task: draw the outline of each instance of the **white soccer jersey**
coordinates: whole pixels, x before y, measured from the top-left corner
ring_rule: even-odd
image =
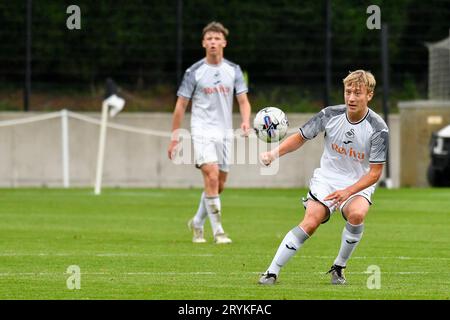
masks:
[[[322,178],[338,188],[345,188],[353,184],[369,171],[370,167],[370,163],[382,163],[386,162],[388,149],[389,139],[388,127],[382,118],[369,108],[363,119],[355,123],[350,122],[347,116],[346,109],[346,105],[329,106],[323,109],[300,128],[301,135],[306,139],[311,139],[317,136],[321,132],[325,132],[325,146],[319,168],[315,170],[314,176]]]
[[[233,94],[238,95],[248,91],[242,72],[239,66],[225,59],[218,65],[212,65],[208,64],[205,58],[196,63],[186,70],[183,80],[176,95],[192,99],[191,128],[194,133],[201,134],[208,134],[212,131],[217,132],[223,132],[232,129],[232,120]]]

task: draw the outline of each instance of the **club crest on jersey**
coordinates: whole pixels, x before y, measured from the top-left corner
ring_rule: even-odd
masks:
[[[354,129],[351,129],[345,133],[345,136],[348,138],[354,138],[355,136],[355,134]]]

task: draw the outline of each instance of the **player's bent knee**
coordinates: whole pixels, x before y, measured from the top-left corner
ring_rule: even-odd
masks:
[[[347,218],[348,222],[354,225],[357,225],[363,223],[366,215],[366,212],[362,210],[355,210],[353,211],[352,211],[347,214]]]
[[[206,180],[206,183],[210,186],[218,189],[219,187],[219,179],[216,177],[212,176],[208,176]]]
[[[344,206],[343,210],[343,214],[346,220],[350,223],[354,225],[357,225],[363,223],[369,209],[370,204],[367,199],[366,199],[362,197],[355,197],[355,198],[351,200],[348,204]]]
[[[212,183],[219,184],[219,174],[215,170],[211,170],[206,173],[206,179]]]

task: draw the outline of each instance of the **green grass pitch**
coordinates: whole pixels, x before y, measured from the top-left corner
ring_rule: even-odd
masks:
[[[210,224],[205,225],[207,244],[193,244],[186,223],[196,210],[201,190],[157,189],[104,189],[102,196],[95,196],[91,189],[2,189],[0,211],[0,299],[131,299],[174,300],[194,299],[260,300],[337,299],[450,299],[450,189],[404,189],[394,190],[378,189],[373,197],[374,203],[366,220],[364,236],[349,262],[346,271],[348,284],[344,286],[332,286],[326,273],[338,251],[344,220],[339,214],[334,214],[329,222],[323,225],[284,268],[276,285],[271,287],[257,286],[258,275],[266,269],[285,234],[300,221],[304,213],[299,199],[306,194],[306,189],[227,189],[222,196],[223,220],[224,227],[234,242],[229,245],[215,245],[212,240]],[[366,271],[370,265],[379,266],[381,273],[381,289],[369,289],[366,284],[370,275]],[[80,289],[69,290],[67,280],[70,276],[66,271],[72,264],[80,267]]]

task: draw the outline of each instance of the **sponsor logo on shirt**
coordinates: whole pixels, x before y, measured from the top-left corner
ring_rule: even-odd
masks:
[[[356,160],[362,161],[365,157],[365,153],[356,150],[351,147],[349,148],[343,147],[345,146],[340,146],[334,143],[332,143],[331,146],[334,151],[342,155],[347,156]]]
[[[207,87],[203,88],[203,92],[208,95],[218,93],[224,94],[226,95],[230,93],[231,89],[228,87],[222,86],[224,85],[220,85],[216,87]]]

